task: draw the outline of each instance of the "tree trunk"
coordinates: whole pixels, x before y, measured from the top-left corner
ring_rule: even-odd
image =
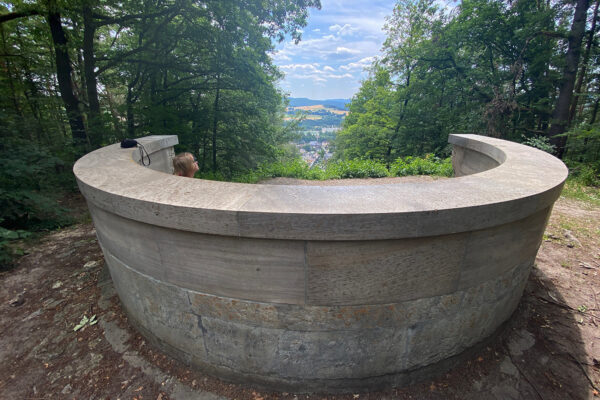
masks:
[[[127,134],[129,138],[135,138],[135,125],[133,107],[133,90],[131,85],[128,85],[128,89],[126,99],[126,108],[127,130]]]
[[[572,102],[569,119],[569,123],[574,119],[577,109],[579,98],[582,92],[583,81],[584,81],[591,52],[596,26],[600,1],[597,0],[595,4],[593,15],[592,24],[588,36],[585,50],[582,62],[582,66],[579,74],[577,80],[574,91],[575,95]]]
[[[594,103],[594,106],[592,110],[592,114],[590,119],[589,124],[594,124],[596,119],[600,102],[600,98],[597,98]]]
[[[560,135],[564,133],[568,126],[569,113],[581,51],[582,40],[585,32],[586,20],[586,16],[589,5],[589,0],[577,0],[574,16],[568,41],[568,49],[566,55],[566,64],[562,79],[562,83],[556,105],[551,118],[552,124],[548,133],[550,139],[550,143],[556,147],[556,153],[557,157],[562,158],[564,154],[566,143],[566,137]]]
[[[84,23],[83,47],[84,67],[84,74],[86,86],[86,90],[89,104],[89,113],[88,122],[90,130],[91,142],[94,148],[102,145],[103,139],[103,129],[100,111],[100,106],[98,97],[96,76],[95,72],[94,39],[96,30],[96,26],[92,16],[92,10],[88,3],[84,3],[82,11]]]
[[[217,149],[216,144],[218,121],[219,104],[220,88],[220,76],[218,76],[216,83],[216,91],[214,105],[213,121],[212,138],[212,169],[215,173],[217,169]]]
[[[49,8],[49,13],[46,18],[50,28],[53,42],[58,84],[61,97],[64,103],[72,135],[73,142],[77,146],[85,146],[87,139],[82,113],[80,107],[80,103],[73,91],[73,84],[71,74],[72,71],[70,58],[68,53],[67,40],[65,33],[62,27],[60,14],[56,11],[57,7],[54,1],[50,1],[48,6]]]

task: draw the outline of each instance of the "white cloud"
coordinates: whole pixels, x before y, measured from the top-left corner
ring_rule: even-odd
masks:
[[[331,31],[336,33],[340,36],[347,36],[351,35],[359,30],[359,28],[352,27],[350,24],[345,24],[342,26],[338,25],[340,24],[336,24],[329,27],[329,31]]]
[[[294,72],[298,70],[315,72],[319,72],[319,64],[315,63],[311,64],[292,64],[284,65],[280,66],[281,69],[286,70],[292,71]]]
[[[275,62],[290,61],[292,60],[291,57],[280,52],[276,52],[271,55],[271,56]]]
[[[345,54],[354,55],[359,54],[362,52],[360,50],[356,49],[352,49],[345,47],[340,46],[336,48],[335,53],[338,54]]]
[[[363,58],[356,62],[352,62],[346,65],[343,65],[339,67],[339,69],[347,71],[361,71],[370,66],[376,58],[375,56],[369,56],[371,57],[367,57]]]
[[[325,75],[326,78],[335,79],[352,79],[355,77],[351,74],[348,73],[340,75],[336,74],[329,74]]]
[[[311,10],[303,41],[296,45],[289,41],[276,45],[277,51],[272,56],[275,63],[285,75],[281,82],[282,87],[289,88],[293,97],[326,98],[349,98],[359,88],[361,80],[367,76],[366,70],[378,56],[386,33],[382,30],[386,15],[391,15],[396,0],[371,0],[367,3],[363,0],[321,0],[322,10]]]

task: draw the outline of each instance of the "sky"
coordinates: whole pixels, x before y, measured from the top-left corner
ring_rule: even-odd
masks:
[[[385,38],[384,25],[386,16],[391,16],[396,0],[321,0],[322,6],[321,10],[311,9],[307,25],[303,30],[302,39],[297,45],[290,39],[278,44],[272,57],[275,63],[286,76],[279,82],[279,87],[292,97],[305,97],[318,100],[342,98],[349,99],[358,91],[362,80],[369,75],[364,71],[379,54]]]

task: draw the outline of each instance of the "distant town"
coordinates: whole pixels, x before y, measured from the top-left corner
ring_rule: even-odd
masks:
[[[298,149],[302,158],[309,166],[324,165],[332,156],[332,145],[337,133],[340,129],[344,118],[348,113],[346,106],[351,100],[348,99],[315,100],[303,98],[289,98],[290,103],[286,111],[286,121],[300,120],[299,126],[301,130],[301,137],[293,143]]]

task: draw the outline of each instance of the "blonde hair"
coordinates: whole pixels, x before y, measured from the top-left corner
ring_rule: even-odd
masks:
[[[192,154],[188,152],[184,152],[176,155],[172,160],[174,171],[174,175],[183,176],[187,176],[192,171],[194,159]]]

